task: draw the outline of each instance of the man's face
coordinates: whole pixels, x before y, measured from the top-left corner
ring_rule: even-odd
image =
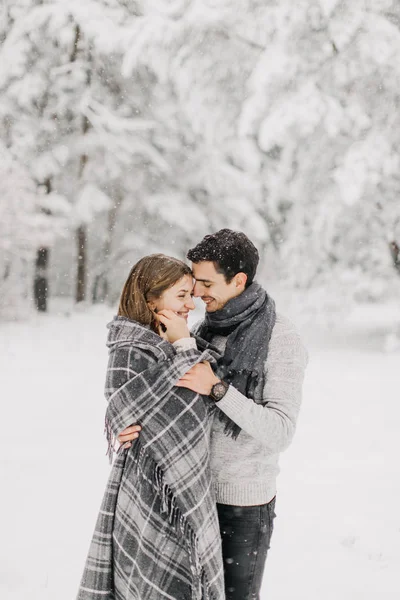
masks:
[[[245,280],[243,284],[243,274],[239,274],[234,277],[230,283],[227,283],[223,274],[217,272],[213,262],[203,261],[198,263],[192,263],[192,269],[195,279],[194,296],[202,299],[206,306],[206,312],[214,312],[220,310],[229,300],[241,294],[245,288]]]

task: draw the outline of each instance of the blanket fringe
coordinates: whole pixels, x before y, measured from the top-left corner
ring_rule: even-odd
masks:
[[[202,565],[198,550],[198,544],[197,537],[186,517],[185,517],[177,503],[177,499],[169,485],[164,479],[164,472],[142,445],[137,440],[131,450],[134,459],[136,463],[136,470],[138,477],[142,476],[147,477],[151,480],[154,487],[160,498],[161,504],[161,514],[165,515],[171,525],[184,541],[188,552],[190,567],[192,574],[192,600],[218,600],[215,595],[211,592],[206,573]]]
[[[177,533],[179,532],[187,547],[192,575],[192,600],[219,600],[211,592],[206,573],[202,566],[198,550],[197,537],[177,503],[177,499],[170,487],[164,480],[164,472],[140,443],[136,441],[132,448],[133,458],[136,462],[136,472],[138,477],[151,475],[150,479],[161,500],[161,513],[167,516],[168,521]],[[114,453],[119,454],[123,448],[123,444],[118,446],[118,442],[109,422],[105,419],[105,432],[107,439],[107,455],[111,464]]]
[[[124,444],[120,443],[117,437],[113,432],[110,422],[106,418],[105,421],[104,434],[106,435],[107,443],[107,448],[106,455],[109,459],[109,463],[112,464],[113,458],[115,454],[119,455],[124,448]]]

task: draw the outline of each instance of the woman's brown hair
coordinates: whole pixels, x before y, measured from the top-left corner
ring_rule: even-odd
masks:
[[[186,275],[192,275],[192,271],[188,265],[178,259],[161,254],[154,254],[142,258],[134,265],[130,272],[122,291],[117,315],[126,317],[143,325],[150,325],[154,331],[158,331],[154,320],[154,316],[148,305],[149,301],[160,298],[164,291],[171,287]]]

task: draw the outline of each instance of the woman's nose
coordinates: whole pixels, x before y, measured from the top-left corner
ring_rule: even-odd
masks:
[[[195,308],[195,304],[193,298],[191,297],[189,301],[186,303],[186,307],[190,310],[196,309]]]

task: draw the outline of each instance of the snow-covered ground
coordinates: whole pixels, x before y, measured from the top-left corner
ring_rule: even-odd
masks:
[[[304,393],[304,402],[295,440],[281,460],[282,472],[278,480],[277,519],[264,581],[263,600],[374,600],[397,600],[400,596],[399,564],[400,560],[400,480],[399,476],[400,386],[400,353],[383,353],[384,337],[399,316],[391,307],[362,307],[342,330],[318,332],[307,326],[304,331],[310,354]],[[105,405],[103,387],[106,362],[105,325],[111,316],[111,311],[100,308],[70,315],[55,311],[50,316],[37,316],[29,323],[0,325],[0,350],[2,406],[2,433],[0,437],[1,490],[0,597],[5,600],[74,600],[109,467],[105,454],[105,441],[102,434]]]

